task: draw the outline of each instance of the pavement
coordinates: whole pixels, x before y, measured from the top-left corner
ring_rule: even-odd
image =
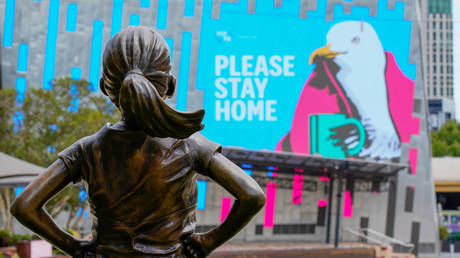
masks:
[[[449,253],[441,253],[440,258],[452,258],[450,257],[455,258],[460,258],[460,253],[456,253],[452,256],[451,257]],[[421,256],[420,258],[422,258]]]
[[[333,244],[329,244],[309,242],[272,242],[274,243],[266,242],[227,242],[216,250],[225,252],[228,251],[245,251],[249,250],[253,251],[276,250],[301,250],[324,249],[332,249],[334,248]],[[341,242],[339,246],[341,249],[360,248],[373,248],[372,245],[365,244],[356,242]]]
[[[440,254],[441,255],[437,257],[427,256],[419,256],[416,258],[460,258],[460,253],[454,253],[453,256],[450,256],[450,254],[446,252],[444,252]]]

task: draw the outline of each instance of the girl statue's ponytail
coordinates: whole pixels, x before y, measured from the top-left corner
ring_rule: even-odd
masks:
[[[129,72],[123,81],[120,91],[119,102],[119,107],[126,120],[131,120],[147,134],[153,137],[170,137],[182,139],[187,137],[203,128],[202,121],[204,114],[204,110],[200,110],[192,113],[179,112],[169,107],[152,84],[142,74],[135,72]]]
[[[167,105],[163,98],[172,96],[175,88],[175,77],[170,73],[171,69],[170,55],[168,46],[162,37],[152,29],[140,26],[125,28],[114,36],[108,43],[103,56],[103,75],[100,85],[102,92],[109,97],[113,104],[119,108],[125,120],[141,129],[147,134],[153,137],[161,137],[186,138],[203,128],[202,121],[204,114],[204,110],[189,113],[176,111]]]

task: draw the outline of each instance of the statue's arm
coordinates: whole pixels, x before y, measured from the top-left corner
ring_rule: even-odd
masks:
[[[13,203],[11,209],[11,213],[25,226],[51,243],[56,247],[73,256],[82,243],[58,227],[52,218],[43,207],[46,203],[49,200],[70,183],[65,164],[61,159],[58,159],[23,190]]]
[[[265,194],[256,182],[246,173],[239,167],[219,153],[215,153],[212,158],[209,164],[207,175],[209,177],[224,188],[236,198],[232,207],[225,221],[209,232],[201,234],[196,234],[194,237],[207,254],[237,234],[257,213],[265,205]]]

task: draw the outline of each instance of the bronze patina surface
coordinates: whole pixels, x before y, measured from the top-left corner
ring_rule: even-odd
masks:
[[[59,158],[18,196],[10,210],[21,223],[73,257],[204,257],[240,231],[263,206],[265,201],[264,193],[253,179],[220,153],[221,146],[210,141],[197,132],[202,129],[203,109],[192,113],[179,112],[169,107],[164,100],[175,92],[176,81],[171,72],[170,53],[164,39],[154,30],[144,27],[129,27],[116,34],[109,42],[103,55],[103,74],[99,87],[121,111],[123,119],[114,125],[108,124],[95,134],[79,140],[59,154]],[[93,240],[76,239],[59,228],[42,206],[69,183],[84,182],[88,194],[93,221]],[[195,217],[197,197],[196,177],[197,173],[207,176],[224,188],[236,198],[226,221],[206,233],[195,233],[196,221]]]

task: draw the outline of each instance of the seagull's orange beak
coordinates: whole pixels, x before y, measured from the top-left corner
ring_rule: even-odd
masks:
[[[329,45],[326,45],[326,46],[316,49],[311,55],[309,59],[309,64],[313,64],[314,61],[317,56],[323,57],[324,58],[331,59],[340,54],[340,52],[332,51],[329,49]]]

